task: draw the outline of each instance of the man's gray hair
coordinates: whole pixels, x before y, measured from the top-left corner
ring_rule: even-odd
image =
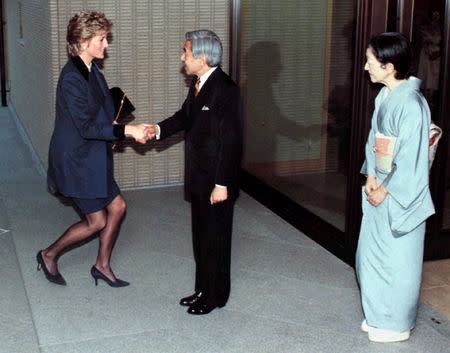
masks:
[[[209,30],[197,30],[195,31],[187,32],[185,36],[186,40],[192,42],[192,52],[194,57],[198,59],[204,56],[206,57],[208,66],[213,67],[217,66],[221,63],[222,55],[223,51],[222,44],[218,36],[213,32]]]

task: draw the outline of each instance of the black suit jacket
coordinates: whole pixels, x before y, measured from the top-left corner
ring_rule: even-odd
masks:
[[[162,139],[184,129],[185,133],[185,188],[187,192],[198,195],[209,195],[216,184],[227,186],[229,197],[236,197],[238,193],[238,183],[237,179],[242,150],[242,122],[241,101],[239,89],[229,76],[218,67],[210,76],[202,87],[196,98],[194,94],[194,88],[197,77],[193,78],[187,97],[180,110],[170,117],[159,123]]]

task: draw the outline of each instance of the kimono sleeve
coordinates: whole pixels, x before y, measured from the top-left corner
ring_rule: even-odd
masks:
[[[391,197],[405,209],[407,209],[423,195],[423,191],[428,187],[428,143],[429,127],[427,123],[427,117],[429,119],[426,107],[417,99],[405,99],[404,103],[399,109],[395,120],[398,127],[398,135],[393,158],[392,169],[388,176],[384,179],[383,183]]]

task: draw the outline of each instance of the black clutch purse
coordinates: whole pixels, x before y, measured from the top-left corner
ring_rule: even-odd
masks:
[[[118,87],[114,87],[109,90],[113,99],[115,112],[115,116],[114,121],[117,122],[121,118],[127,117],[130,114],[136,109],[131,102],[122,90],[122,89]]]

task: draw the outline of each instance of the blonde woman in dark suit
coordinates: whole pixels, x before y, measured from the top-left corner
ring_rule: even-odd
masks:
[[[111,141],[130,136],[134,137],[138,142],[145,143],[148,128],[145,124],[135,125],[113,124],[114,116],[114,104],[106,82],[95,61],[104,58],[105,50],[108,46],[107,36],[113,25],[102,13],[92,12],[80,12],[70,19],[67,29],[67,41],[70,58],[62,70],[58,82],[56,96],[56,120],[49,150],[48,184],[51,189],[71,198],[85,216],[83,220],[71,226],[60,238],[47,248],[37,253],[38,269],[43,269],[47,279],[56,284],[65,286],[66,282],[58,270],[57,261],[62,252],[70,246],[99,232],[100,246],[96,263],[91,269],[91,274],[97,284],[99,278],[113,287],[122,287],[130,284],[115,277],[110,265],[110,258],[126,208],[126,204],[113,177],[113,162]]]

